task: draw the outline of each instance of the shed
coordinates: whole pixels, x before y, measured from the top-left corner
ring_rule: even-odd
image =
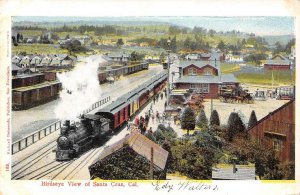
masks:
[[[166,175],[165,168],[168,157],[168,152],[161,147],[157,144],[149,139],[145,136],[134,130],[131,134],[127,135],[122,139],[114,144],[104,149],[95,162],[89,167],[90,175],[92,179],[97,177],[103,179],[125,179],[129,180],[140,179],[150,179],[151,150],[153,147],[153,173],[154,179],[166,179]]]

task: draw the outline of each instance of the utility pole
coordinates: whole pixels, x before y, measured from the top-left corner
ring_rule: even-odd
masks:
[[[213,111],[213,99],[211,99],[211,115]]]
[[[150,168],[150,179],[153,180],[153,147],[151,147],[151,155]]]
[[[170,68],[170,44],[171,42],[170,37],[167,41],[168,47],[167,54],[168,52],[168,56],[167,60],[168,58],[167,65],[167,108],[169,105],[169,98],[170,94],[169,96],[170,90],[170,84],[169,80]]]

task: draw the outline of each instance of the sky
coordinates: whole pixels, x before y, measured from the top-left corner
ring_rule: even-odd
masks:
[[[209,29],[213,29],[217,31],[226,31],[237,30],[243,32],[250,33],[254,33],[258,35],[288,35],[295,34],[294,30],[295,26],[294,21],[294,17],[267,16],[257,17],[240,17],[210,17],[180,16],[179,17],[169,16],[157,17],[159,16],[151,17],[56,17],[45,17],[27,16],[25,17],[19,16],[13,18],[14,22],[22,21],[43,22],[75,22],[80,20],[83,21],[106,21],[108,25],[110,21],[116,22],[117,21],[135,21],[139,22],[143,21],[164,22],[170,23],[174,25],[183,26],[192,28],[195,26],[203,27]]]

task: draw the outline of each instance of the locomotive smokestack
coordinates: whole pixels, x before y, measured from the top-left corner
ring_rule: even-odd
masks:
[[[66,120],[65,122],[65,126],[69,127],[70,125],[70,120]]]

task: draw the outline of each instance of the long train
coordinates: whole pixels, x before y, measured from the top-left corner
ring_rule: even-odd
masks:
[[[132,65],[125,66],[109,70],[100,71],[98,74],[98,78],[100,83],[101,84],[107,81],[107,78],[110,76],[119,77],[119,76],[131,74],[139,71],[148,69],[149,68],[149,64],[146,62],[143,63]]]
[[[99,110],[94,114],[88,114],[81,116],[81,119],[79,123],[71,125],[69,121],[66,121],[65,125],[61,129],[60,135],[57,140],[56,156],[56,160],[61,161],[66,160],[70,160],[77,157],[84,152],[85,152],[94,147],[100,146],[104,142],[108,140],[112,135],[122,127],[126,121],[132,117],[141,109],[148,100],[164,88],[167,78],[167,73],[162,73],[157,75],[135,89],[120,97],[107,106]]]

